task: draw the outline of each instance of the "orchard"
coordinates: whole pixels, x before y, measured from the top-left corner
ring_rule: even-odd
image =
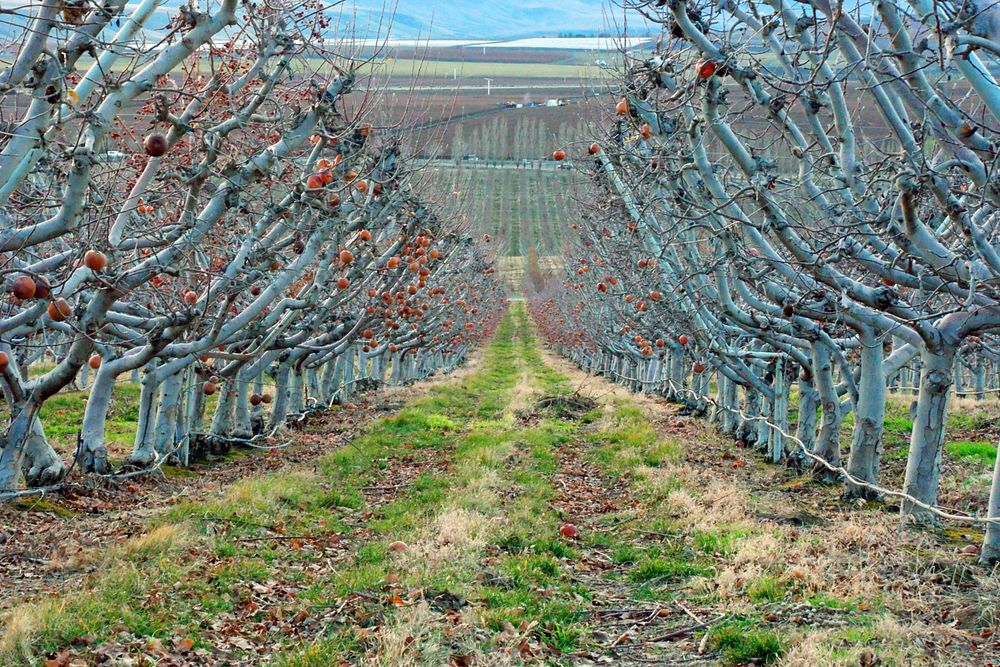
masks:
[[[833,3],[631,2],[670,34],[649,57],[631,59],[619,75],[618,102],[606,111],[602,137],[573,157],[588,162],[594,200],[584,210],[565,262],[572,269],[560,286],[538,295],[533,308],[549,340],[584,369],[687,404],[726,434],[761,450],[768,460],[813,468],[825,480],[844,482],[849,497],[899,497],[903,518],[931,524],[944,519],[987,526],[983,563],[1000,561],[1000,465],[983,516],[951,511],[938,503],[948,399],[956,394],[994,400],[1000,387],[1000,200],[993,170],[999,143],[1000,87],[988,72],[997,54],[991,22],[997,9],[960,8],[945,21],[942,7],[921,1],[874,3],[869,27]],[[895,388],[915,392],[905,478],[900,489],[880,485],[886,398]],[[843,454],[839,432],[848,416],[853,424],[848,454]],[[796,397],[798,419],[790,419],[790,396]]]
[[[8,5],[0,83],[0,386],[6,415],[0,441],[0,665],[397,665],[589,664],[1000,665],[1000,179],[1000,7],[969,1],[629,0],[598,9],[623,35],[547,38],[551,13],[570,34],[590,3],[447,3],[442,34],[475,38],[428,40],[423,17],[443,5],[401,0],[396,17],[367,3],[111,0]]]

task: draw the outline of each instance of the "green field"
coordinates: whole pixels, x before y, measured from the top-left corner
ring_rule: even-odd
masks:
[[[441,197],[450,196],[463,202],[473,233],[478,236],[489,235],[501,269],[512,294],[521,294],[529,267],[529,256],[534,252],[542,272],[550,276],[560,274],[562,265],[562,241],[574,220],[586,190],[586,180],[577,172],[570,169],[544,170],[525,168],[437,168],[443,177],[432,179],[441,189]]]

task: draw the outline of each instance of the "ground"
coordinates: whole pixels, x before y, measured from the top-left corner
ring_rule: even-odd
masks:
[[[890,506],[844,504],[835,489],[810,482],[716,436],[704,422],[679,415],[677,407],[586,376],[538,344],[522,305],[515,304],[493,342],[451,377],[368,396],[289,435],[290,447],[202,467],[195,475],[141,481],[4,509],[0,664],[92,665],[412,665],[595,664],[982,665],[1000,661],[997,582],[962,551],[975,534],[902,527]]]

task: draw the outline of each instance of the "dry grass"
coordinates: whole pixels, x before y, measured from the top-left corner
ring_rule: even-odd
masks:
[[[754,462],[755,455],[717,437],[707,425],[675,415],[676,408],[656,398],[629,394],[663,435],[680,436],[687,460],[633,468],[643,490],[663,500],[658,509],[686,539],[703,532],[726,538],[725,553],[713,553],[714,574],[687,580],[686,590],[712,603],[717,612],[747,619],[774,614],[787,649],[779,664],[803,666],[878,664],[886,666],[983,664],[984,652],[966,653],[967,644],[982,641],[979,628],[996,627],[1000,612],[1000,581],[975,568],[974,558],[957,553],[961,545],[929,531],[903,525],[895,513],[842,504],[834,489],[817,485],[788,485],[788,471]],[[546,352],[544,359],[607,404],[626,389],[568,367],[568,363]],[[1000,414],[1000,401],[951,398],[952,411]],[[803,604],[818,615],[800,626],[788,621]],[[928,646],[936,647],[936,658],[928,658]]]
[[[442,624],[442,614],[436,613],[425,601],[398,610],[391,622],[381,627],[372,638],[372,646],[362,664],[369,667],[422,667],[430,665],[453,665],[462,659],[470,659],[469,664],[508,667],[525,664],[518,654],[518,645],[523,635],[511,627],[498,635],[483,630],[475,610],[467,608],[446,626]],[[484,653],[484,646],[488,646],[488,655]],[[489,643],[484,641],[489,636]]]
[[[76,568],[99,562],[97,586],[114,586],[116,581],[132,580],[142,576],[137,566],[142,562],[166,557],[190,541],[191,536],[183,526],[176,524],[164,524],[142,535],[132,538],[101,553],[97,551],[86,551],[74,556],[70,561],[55,561],[48,566],[52,569]],[[65,612],[65,604],[71,600],[78,602],[94,597],[95,593],[90,589],[86,589],[81,597],[62,599],[52,598],[21,604],[0,616],[0,666],[33,664],[36,657],[33,651],[34,640],[45,628],[60,624]]]
[[[9,611],[0,618],[0,664],[5,665],[28,664],[32,658],[32,641],[39,624],[39,609],[25,605]]]
[[[419,570],[431,573],[439,571],[443,568],[465,570],[473,566],[490,535],[500,523],[500,519],[459,508],[450,508],[436,516],[426,535],[414,543],[400,555],[400,561],[410,571]]]
[[[511,394],[509,405],[505,411],[504,416],[511,416],[526,411],[535,403],[537,392],[536,386],[531,376],[527,367],[521,362],[519,362],[519,371],[518,380]]]
[[[980,401],[968,396],[960,397],[953,393],[949,399],[949,412],[962,412],[966,413],[985,412],[995,415],[1000,414],[1000,395],[994,394],[987,395],[987,397]]]
[[[916,667],[933,664],[915,648],[915,640],[927,634],[927,629],[918,625],[904,626],[891,616],[886,615],[880,618],[868,631],[867,646],[842,646],[845,632],[841,630],[811,630],[800,636],[779,664],[785,667],[854,667],[865,664],[876,664],[886,667]],[[877,656],[878,663],[871,662]]]
[[[717,479],[707,482],[703,487],[703,491],[695,497],[691,489],[696,487],[685,487],[671,491],[667,497],[668,511],[680,526],[688,529],[695,528],[731,528],[743,526],[747,518],[747,511],[753,504],[751,499],[742,489],[726,481]],[[660,478],[662,484],[671,479],[669,471],[661,475],[654,475],[653,479]]]
[[[109,551],[107,557],[111,561],[137,562],[164,555],[184,545],[190,539],[183,525],[170,523],[159,526],[146,533],[128,540],[116,548]]]
[[[568,379],[569,384],[574,388],[575,392],[593,400],[603,407],[611,406],[618,400],[626,400],[639,405],[645,405],[653,399],[647,396],[633,393],[623,386],[605,381],[601,378],[589,375],[552,352],[547,347],[541,347],[541,357],[545,365],[556,370]]]
[[[364,664],[368,665],[389,666],[445,665],[449,663],[451,653],[437,622],[437,616],[425,601],[415,605],[401,609],[394,616],[391,622],[381,628],[374,638],[375,650],[370,652]]]

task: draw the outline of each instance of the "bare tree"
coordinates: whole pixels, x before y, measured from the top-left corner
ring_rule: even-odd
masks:
[[[595,194],[567,255],[568,281],[549,298],[547,330],[582,366],[688,402],[695,412],[714,404],[713,419],[722,430],[765,449],[771,460],[807,460],[830,477],[843,478],[851,494],[871,496],[890,491],[878,485],[887,385],[919,362],[918,394],[901,499],[904,516],[926,522],[948,513],[937,506],[946,413],[959,357],[966,366],[995,365],[1000,325],[1000,231],[995,180],[1000,90],[989,69],[999,52],[991,29],[997,8],[972,4],[891,1],[859,6],[854,12],[827,2],[626,2],[663,28],[658,50],[645,59],[623,55],[618,105],[590,152]],[[854,412],[852,444],[846,466],[840,463],[839,432],[844,415]],[[1000,534],[991,522],[982,559],[996,561]],[[788,410],[791,384],[797,383],[800,419],[791,433]],[[719,389],[713,399],[707,396],[711,372]],[[994,497],[989,519],[1000,518]]]
[[[342,399],[366,383],[405,382],[454,365],[494,322],[503,298],[491,268],[460,225],[437,214],[438,204],[421,196],[394,129],[372,126],[381,93],[360,81],[350,44],[326,44],[331,8],[311,1],[280,9],[228,1],[181,8],[160,35],[149,30],[157,3],[151,0],[133,7],[120,3],[60,11],[50,2],[11,11],[32,28],[4,46],[14,59],[0,74],[4,134],[0,138],[0,244],[9,299],[0,318],[0,381],[12,419],[0,443],[0,491],[18,487],[22,474],[30,486],[52,484],[66,473],[66,464],[47,442],[39,411],[44,402],[77,380],[82,371],[94,373],[77,455],[85,472],[110,472],[104,436],[108,410],[119,379],[142,371],[139,429],[128,466],[147,467],[172,459],[186,465],[194,447],[248,443],[291,417]],[[34,378],[27,371],[41,350],[55,358],[54,368]],[[210,422],[205,419],[205,395],[220,395]],[[263,390],[268,374],[276,379],[275,393]],[[77,74],[84,54],[93,63]]]

